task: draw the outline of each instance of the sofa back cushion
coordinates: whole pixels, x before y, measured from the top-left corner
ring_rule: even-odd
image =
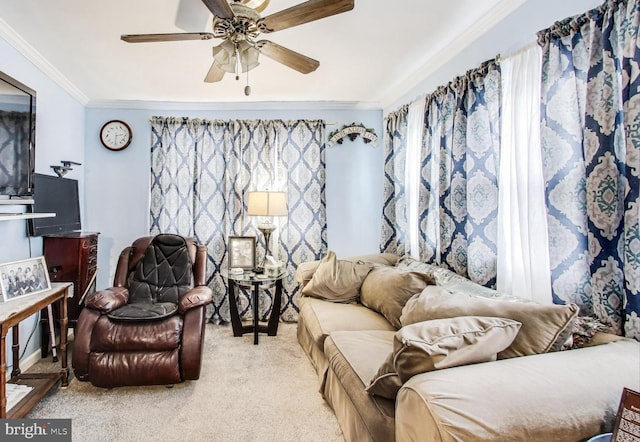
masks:
[[[361,261],[369,263],[394,266],[397,263],[398,259],[397,255],[389,253],[379,253],[375,254],[361,255],[341,259],[344,261],[356,262]],[[299,264],[296,269],[295,280],[302,289],[311,281],[315,272],[323,260],[316,260],[314,261],[307,261]]]
[[[419,294],[407,301],[402,313],[401,320],[402,326],[428,320],[464,316],[485,316],[507,318],[520,322],[523,326],[511,345],[497,355],[499,359],[536,354],[560,350],[572,331],[572,325],[578,313],[578,306],[574,304],[566,305],[541,304],[530,302],[507,301],[473,296],[461,293],[452,293],[439,286],[428,286]]]
[[[405,303],[413,296],[420,293],[427,285],[434,283],[433,278],[425,273],[406,271],[391,266],[376,266],[367,276],[362,284],[360,301],[365,306],[381,314],[397,329],[401,328],[400,317]]]
[[[357,301],[362,283],[373,267],[373,263],[367,263],[363,261],[356,261],[338,260],[334,252],[330,250],[326,257],[322,259],[311,280],[302,290],[302,295],[323,299],[328,301],[345,303]]]

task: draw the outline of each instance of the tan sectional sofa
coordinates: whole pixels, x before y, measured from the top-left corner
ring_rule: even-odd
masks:
[[[394,340],[397,330],[386,317],[359,302],[340,303],[314,297],[308,290],[303,298],[298,324],[298,340],[318,373],[320,392],[334,411],[346,441],[581,441],[599,433],[611,431],[623,388],[640,390],[640,342],[602,333],[596,334],[589,347],[502,359],[430,371],[416,375],[403,383],[394,400],[370,394],[366,390],[385,361],[394,350]],[[423,273],[430,276],[437,286],[453,293],[462,293],[483,299],[519,302],[512,298],[473,283],[445,269],[388,254],[378,254],[352,258],[345,261],[373,263],[402,271]],[[295,278],[302,287],[307,287],[320,263],[316,261],[300,264]],[[566,335],[556,337],[564,340]]]

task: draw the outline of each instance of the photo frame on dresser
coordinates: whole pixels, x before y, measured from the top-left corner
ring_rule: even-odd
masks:
[[[256,236],[228,236],[228,261],[230,269],[240,269],[249,270],[254,268],[256,264]]]
[[[44,255],[40,257],[0,264],[0,287],[3,302],[7,302],[18,297],[39,293],[51,289],[51,285]]]

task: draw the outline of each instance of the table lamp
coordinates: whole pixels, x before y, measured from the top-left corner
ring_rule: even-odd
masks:
[[[253,191],[248,193],[247,215],[252,216],[261,216],[265,219],[257,226],[264,236],[265,242],[265,254],[260,264],[256,270],[260,271],[264,268],[264,264],[266,257],[269,253],[270,235],[277,229],[270,218],[274,216],[287,216],[286,192],[258,191]]]

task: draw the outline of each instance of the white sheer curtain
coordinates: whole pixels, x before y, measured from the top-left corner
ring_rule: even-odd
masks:
[[[407,121],[407,152],[405,162],[405,187],[407,195],[408,243],[408,252],[410,256],[416,259],[420,260],[419,215],[419,194],[421,161],[422,147],[424,130],[425,100],[420,99],[413,102],[409,107]]]
[[[543,303],[552,303],[546,213],[540,137],[540,108],[541,50],[535,43],[501,60],[502,84],[502,118],[499,181],[498,228],[497,289],[524,298]]]

